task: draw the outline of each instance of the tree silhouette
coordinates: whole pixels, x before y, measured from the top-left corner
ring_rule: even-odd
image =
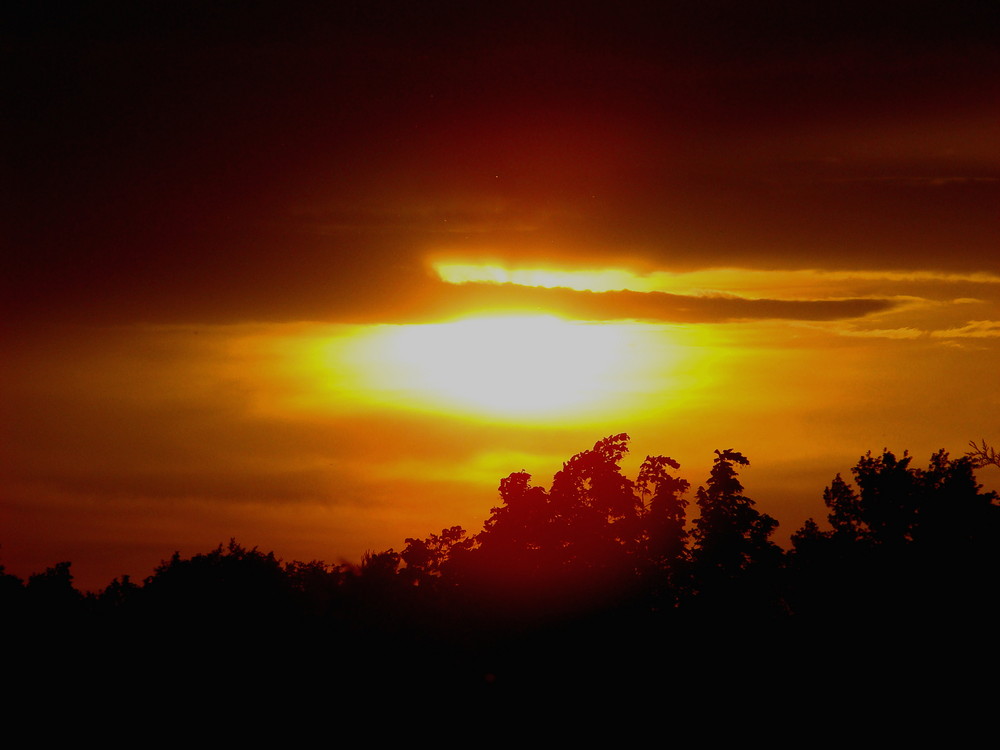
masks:
[[[666,468],[679,469],[679,463],[671,458],[662,456],[647,456],[640,469],[635,485],[643,499],[648,495],[651,499],[646,511],[646,553],[651,560],[667,566],[686,557],[686,546],[688,535],[686,528],[686,510],[689,502],[682,496],[691,486],[687,480],[675,477],[667,472]]]
[[[400,562],[400,555],[390,549],[382,552],[375,552],[367,551],[362,557],[360,569],[362,579],[369,581],[381,581],[393,579],[397,573]]]
[[[696,503],[701,515],[694,521],[695,529],[693,535],[695,560],[703,571],[713,570],[725,577],[733,577],[757,563],[772,560],[780,550],[769,538],[779,524],[775,519],[756,510],[754,501],[744,495],[736,466],[749,466],[749,460],[739,452],[729,450],[717,451],[710,478],[705,486],[699,488],[696,495]]]
[[[454,565],[462,552],[467,551],[473,547],[474,540],[467,538],[467,533],[460,525],[442,530],[441,534],[431,534],[427,539],[405,538],[406,546],[399,557],[406,566],[401,573],[406,580],[413,585],[427,587],[438,583],[449,564]]]
[[[93,600],[99,610],[107,614],[112,614],[117,611],[121,611],[131,607],[136,600],[141,597],[142,587],[132,581],[130,576],[126,574],[113,580],[104,590],[93,596]]]
[[[549,496],[552,532],[564,555],[563,564],[583,566],[590,569],[603,568],[625,564],[625,556],[635,555],[642,506],[633,483],[621,473],[619,464],[627,451],[628,434],[619,434],[599,440],[592,449],[573,456],[554,477]]]
[[[974,440],[969,443],[971,450],[965,454],[972,460],[974,467],[981,468],[990,465],[1000,468],[1000,454],[983,439],[978,446]]]
[[[906,453],[900,458],[888,450],[878,456],[866,452],[852,470],[856,488],[838,474],[824,493],[831,529],[825,532],[811,519],[793,535],[793,566],[796,576],[794,597],[799,611],[839,617],[944,622],[960,613],[983,608],[993,597],[988,593],[1000,569],[1000,498],[993,492],[982,493],[974,474],[975,462],[969,455],[953,460],[942,450],[932,455],[926,469],[912,467],[912,458]]]
[[[329,565],[318,559],[308,562],[292,561],[284,565],[284,571],[306,621],[328,621],[332,619],[342,619],[348,608],[345,593],[349,586],[357,575],[357,566],[347,564]]]
[[[27,597],[31,607],[38,613],[44,613],[44,617],[55,619],[75,616],[79,612],[83,599],[82,594],[74,588],[72,581],[71,562],[63,561],[48,568],[43,572],[29,576],[26,588]]]
[[[500,506],[494,507],[481,532],[471,540],[464,540],[458,527],[451,530],[454,541],[446,551],[447,538],[434,535],[425,541],[408,540],[408,551],[419,571],[444,551],[449,560],[430,563],[442,570],[450,564],[450,574],[465,587],[492,591],[490,597],[512,595],[557,606],[556,602],[608,600],[634,591],[640,579],[661,589],[675,584],[681,564],[686,558],[685,499],[688,481],[672,476],[668,470],[680,467],[673,459],[661,456],[646,456],[635,482],[623,475],[620,464],[628,450],[629,435],[621,433],[597,441],[592,448],[572,456],[555,475],[550,489],[532,485],[529,473],[516,471],[499,482]]]
[[[186,559],[175,553],[138,586],[126,575],[86,598],[75,589],[68,561],[22,580],[0,568],[0,603],[19,634],[53,653],[50,663],[69,664],[74,653],[89,654],[77,671],[86,676],[118,665],[121,685],[141,680],[174,687],[191,674],[235,674],[249,662],[276,675],[290,662],[304,663],[373,695],[386,690],[386,674],[407,675],[406,689],[505,682],[525,685],[618,684],[670,668],[685,677],[684,689],[716,687],[720,675],[744,677],[780,667],[815,687],[834,674],[853,680],[856,670],[897,685],[977,632],[993,625],[996,581],[1000,578],[1000,496],[983,490],[975,475],[995,454],[986,444],[955,460],[940,450],[920,469],[906,452],[861,455],[848,479],[838,473],[823,493],[827,524],[810,519],[794,534],[789,556],[771,540],[778,522],[747,497],[739,473],[750,461],[735,449],[717,450],[709,478],[694,494],[698,514],[687,528],[689,482],[678,476],[679,462],[665,456],[645,456],[634,482],[620,470],[630,439],[623,433],[604,438],[564,463],[548,489],[532,485],[530,474],[516,471],[499,481],[499,503],[474,537],[457,525],[406,543],[402,551],[365,552],[360,565],[282,562],[272,554],[230,543]],[[968,659],[982,655],[970,646]]]
[[[255,548],[247,549],[231,539],[226,546],[220,545],[210,552],[198,554],[186,559],[175,553],[169,561],[163,561],[145,581],[140,599],[145,618],[186,637],[195,637],[196,633],[210,634],[214,638],[258,634],[272,628],[286,625],[294,598],[291,583],[280,562],[272,552],[264,553]]]
[[[25,590],[24,581],[17,576],[6,572],[5,566],[0,565],[0,600],[5,606],[6,611],[11,612],[20,610],[24,606]]]
[[[858,547],[881,548],[914,545],[933,548],[940,552],[947,546],[949,554],[976,542],[979,537],[993,538],[998,510],[996,493],[984,493],[973,472],[978,463],[968,456],[952,460],[943,449],[932,455],[926,470],[911,467],[912,457],[905,453],[899,459],[889,450],[876,457],[870,452],[861,457],[852,471],[857,485],[857,490],[838,474],[824,493],[824,501],[829,510],[830,532],[820,532],[814,522],[805,535],[814,541],[824,538]]]
[[[696,492],[696,503],[701,515],[694,521],[693,550],[694,587],[702,607],[743,607],[749,602],[766,608],[774,603],[775,592],[765,593],[765,588],[777,586],[776,575],[784,553],[770,538],[779,523],[774,518],[756,510],[754,501],[744,495],[736,466],[749,466],[749,460],[741,453],[729,449],[717,451],[708,483]]]
[[[667,469],[679,469],[679,462],[664,456],[647,456],[640,468],[635,485],[643,501],[649,496],[649,504],[644,506],[644,532],[642,536],[642,564],[640,571],[647,582],[647,595],[653,608],[676,608],[681,596],[690,589],[690,558],[686,517],[688,502],[684,495],[691,485],[687,480],[673,476]]]

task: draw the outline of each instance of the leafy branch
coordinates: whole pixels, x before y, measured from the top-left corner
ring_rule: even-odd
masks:
[[[997,453],[996,449],[988,445],[984,438],[980,446],[974,440],[969,443],[971,450],[966,453],[966,456],[970,458],[973,464],[977,468],[983,468],[989,465],[993,465],[1000,468],[1000,454]]]

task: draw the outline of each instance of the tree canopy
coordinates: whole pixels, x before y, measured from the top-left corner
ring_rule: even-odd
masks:
[[[735,653],[751,637],[768,640],[772,649],[798,647],[823,639],[845,658],[871,645],[866,639],[874,626],[906,645],[914,632],[954,633],[990,619],[1000,567],[1000,496],[984,491],[974,472],[992,466],[988,447],[955,459],[940,450],[919,468],[908,453],[865,453],[846,478],[838,472],[821,495],[827,512],[824,522],[810,519],[791,536],[792,548],[787,553],[772,540],[778,522],[747,495],[740,474],[750,468],[749,458],[735,449],[717,449],[709,476],[688,501],[690,482],[679,475],[680,463],[667,455],[647,455],[633,480],[622,471],[630,437],[622,432],[602,439],[564,462],[548,487],[535,485],[527,472],[515,471],[499,481],[499,500],[477,534],[454,525],[424,538],[408,537],[402,550],[367,551],[359,565],[280,561],[273,553],[244,547],[235,541],[187,559],[175,553],[139,584],[124,576],[102,591],[84,595],[73,588],[70,562],[62,562],[24,581],[0,569],[0,593],[10,621],[33,633],[89,622],[95,634],[154,634],[162,644],[159,670],[170,671],[172,657],[228,646],[235,655],[270,642],[284,660],[292,649],[316,649],[362,680],[376,663],[383,669],[424,668],[429,659],[442,674],[495,675],[496,663],[548,658],[557,642],[567,656],[560,669],[592,669],[592,642],[609,655],[635,641],[631,652],[681,668],[675,644],[700,640],[685,666],[694,669],[697,659],[745,659],[749,652]]]

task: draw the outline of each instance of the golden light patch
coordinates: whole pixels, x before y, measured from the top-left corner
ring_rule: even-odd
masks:
[[[551,315],[484,314],[441,323],[362,326],[304,324],[237,338],[230,348],[239,372],[254,374],[244,381],[247,409],[255,415],[281,419],[311,415],[361,414],[400,410],[471,420],[520,424],[594,424],[607,419],[636,421],[691,399],[715,380],[711,344],[699,330],[640,322],[600,323],[568,320]]]
[[[568,321],[552,316],[497,316],[472,318],[437,324],[380,327],[358,344],[358,353],[368,372],[365,386],[368,397],[437,410],[524,420],[549,418],[555,415],[589,415],[621,405],[624,395],[621,391],[629,369],[635,367],[635,336],[628,325],[592,324]]]
[[[477,264],[441,263],[434,266],[435,271],[444,282],[453,284],[470,283],[503,283],[550,288],[562,287],[582,291],[604,292],[621,290],[650,291],[658,287],[650,280],[627,271],[617,269],[593,271],[560,271],[540,269],[508,269],[497,265]]]

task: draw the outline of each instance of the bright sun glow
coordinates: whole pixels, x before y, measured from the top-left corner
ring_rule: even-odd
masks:
[[[365,390],[393,401],[443,411],[479,414],[520,420],[561,416],[588,416],[621,405],[627,396],[629,372],[636,366],[635,350],[639,345],[634,325],[594,324],[567,321],[553,316],[496,316],[465,319],[448,323],[383,327],[367,336],[356,351],[369,372]]]

